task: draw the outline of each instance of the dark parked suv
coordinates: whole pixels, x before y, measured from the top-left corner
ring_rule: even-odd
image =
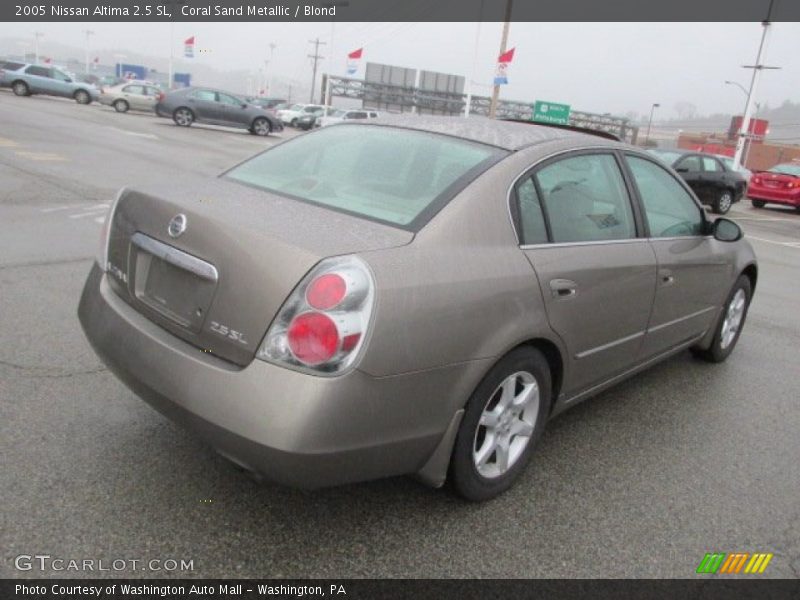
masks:
[[[264,136],[283,129],[281,122],[263,108],[252,105],[234,94],[209,88],[186,88],[167,93],[160,97],[155,109],[159,116],[172,118],[177,125],[188,127],[195,122],[234,127],[244,128],[254,135]]]
[[[726,214],[733,204],[743,198],[747,183],[745,177],[741,174],[728,168],[717,156],[701,153],[669,150],[652,149],[648,151],[668,164],[683,178],[692,189],[703,204],[711,206],[713,212],[720,214]]]

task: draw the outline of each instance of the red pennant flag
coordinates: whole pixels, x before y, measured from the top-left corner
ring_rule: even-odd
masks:
[[[96,64],[100,63],[99,62],[99,57],[95,57],[93,62]]]
[[[362,47],[348,54],[348,58],[354,60],[361,59],[363,51],[363,47]]]
[[[184,45],[193,45],[195,42],[195,38],[196,37],[192,36],[185,40]]]
[[[513,48],[499,56],[498,61],[500,63],[508,63],[512,62],[515,50],[515,48]]]
[[[52,58],[48,57],[44,59],[44,63],[46,64],[50,64],[52,62]]]

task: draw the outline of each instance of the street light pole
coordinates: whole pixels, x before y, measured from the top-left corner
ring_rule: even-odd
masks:
[[[85,73],[88,74],[89,72],[89,40],[90,36],[95,34],[95,32],[87,29],[88,30],[84,30],[85,38]]]
[[[762,59],[767,43],[771,24],[770,19],[774,3],[774,0],[770,0],[767,16],[766,20],[762,22],[763,31],[757,54],[755,65],[743,65],[743,68],[748,68],[753,70],[747,101],[738,136],[733,165],[733,170],[738,170],[740,166],[745,147],[745,143],[748,137],[752,110],[758,82],[761,71],[765,69],[777,69],[780,67],[770,67],[762,64]]]
[[[653,103],[652,105],[645,138],[644,145],[647,146],[648,142],[655,109],[661,106],[659,103]]]
[[[36,31],[33,33],[35,40],[35,63],[38,64],[39,62],[39,39],[44,36],[44,33]]]

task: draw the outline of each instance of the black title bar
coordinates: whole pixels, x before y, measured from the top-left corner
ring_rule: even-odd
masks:
[[[505,20],[506,0],[160,0],[3,0],[0,4],[0,21],[82,22],[121,21],[133,22],[182,21],[233,22],[253,21],[274,22],[306,22],[335,20],[341,22],[467,22],[480,21],[497,22]],[[800,21],[800,0],[513,0],[511,20],[539,22],[556,21],[621,22],[727,22]]]

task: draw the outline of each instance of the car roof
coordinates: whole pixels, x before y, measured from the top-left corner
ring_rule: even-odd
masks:
[[[573,140],[577,143],[591,140],[596,143],[598,138],[589,134],[537,124],[498,120],[482,117],[413,116],[409,115],[383,115],[369,120],[369,125],[391,126],[451,136],[512,151],[545,142],[557,140]],[[611,145],[625,145],[608,139],[604,141]]]

